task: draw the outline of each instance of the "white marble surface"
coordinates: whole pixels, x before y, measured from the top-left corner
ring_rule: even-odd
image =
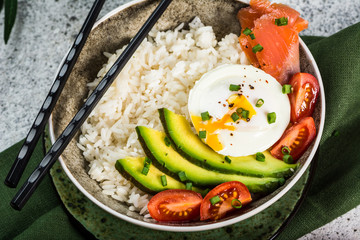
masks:
[[[18,17],[9,42],[6,46],[0,39],[0,152],[24,138],[42,103],[50,87],[56,70],[63,56],[71,45],[85,18],[92,4],[92,1],[80,0],[75,1],[69,0],[36,0],[30,1],[20,0],[18,7]],[[302,33],[306,35],[328,36],[348,26],[360,21],[360,0],[279,0],[279,2],[288,4],[300,12],[305,19],[309,20],[310,24],[309,28]],[[320,228],[302,237],[301,239],[360,239],[360,205],[358,207]],[[129,0],[109,0],[105,4],[101,15]],[[0,36],[3,36],[3,12],[0,16]]]

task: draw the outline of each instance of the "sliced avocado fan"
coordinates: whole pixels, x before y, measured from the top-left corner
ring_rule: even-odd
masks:
[[[145,157],[128,157],[121,159],[117,160],[115,167],[122,175],[124,177],[130,181],[136,186],[140,189],[148,193],[152,194],[169,189],[185,189],[186,185],[179,181],[164,173],[151,164],[149,167],[149,171],[146,175],[142,173],[144,166]],[[192,187],[191,190],[199,193],[204,194],[204,190],[196,187]],[[166,182],[166,186],[163,185],[161,178],[163,176],[165,176]]]
[[[297,164],[288,164],[273,157],[268,151],[264,151],[265,158],[264,162],[257,161],[255,155],[240,157],[230,157],[232,164],[228,164],[225,160],[225,156],[217,153],[202,141],[192,130],[189,123],[184,116],[176,114],[173,112],[165,108],[159,109],[160,119],[166,133],[176,149],[186,159],[199,166],[210,170],[225,173],[233,173],[247,176],[264,177],[282,177],[287,178],[292,175],[299,165]]]
[[[171,176],[182,181],[186,181],[188,180],[194,183],[194,185],[201,186],[215,186],[222,183],[230,181],[239,181],[246,185],[251,193],[260,193],[265,194],[273,191],[285,182],[284,178],[263,177],[263,178],[231,174],[225,174],[205,169],[194,164],[183,157],[172,147],[172,144],[167,141],[166,133],[142,126],[138,126],[136,129],[140,142],[147,156],[151,159],[153,164],[162,171]]]

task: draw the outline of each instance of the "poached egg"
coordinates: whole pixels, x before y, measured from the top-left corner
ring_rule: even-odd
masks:
[[[266,150],[279,140],[283,133],[286,129],[290,121],[290,103],[287,94],[282,94],[282,87],[275,78],[261,70],[250,65],[246,65],[226,64],[218,67],[203,75],[195,84],[189,94],[188,108],[194,128],[207,145],[220,154],[234,157],[252,155]]]

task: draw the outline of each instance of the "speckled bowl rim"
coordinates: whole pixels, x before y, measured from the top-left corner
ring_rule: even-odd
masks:
[[[65,162],[61,156],[59,158],[60,163],[66,174],[78,189],[88,198],[98,206],[107,212],[121,219],[140,226],[156,230],[176,232],[190,232],[212,230],[234,224],[244,220],[262,211],[270,206],[282,197],[286,192],[290,190],[301,177],[309,166],[313,158],[320,143],[325,121],[325,94],[322,79],[317,65],[310,51],[300,37],[300,44],[304,51],[306,57],[312,65],[320,86],[320,101],[321,107],[320,118],[320,122],[317,135],[311,151],[303,166],[298,171],[292,180],[280,191],[277,194],[267,201],[253,210],[236,217],[224,221],[211,223],[207,225],[193,226],[187,226],[161,225],[154,223],[142,221],[120,213],[102,203],[93,196],[87,191],[84,188],[71,173],[67,167]],[[95,23],[93,29],[101,23],[121,11],[134,5],[144,2],[145,0],[135,0],[118,7],[108,13]],[[56,139],[55,138],[54,127],[51,114],[49,121],[49,133],[51,142],[53,145]],[[57,71],[59,71],[67,55],[66,53]]]

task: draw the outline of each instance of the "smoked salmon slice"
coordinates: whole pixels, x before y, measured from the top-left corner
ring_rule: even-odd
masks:
[[[307,28],[308,22],[300,17],[299,12],[283,4],[272,4],[267,0],[251,0],[248,8],[243,8],[239,11],[237,16],[240,22],[242,29],[239,39],[241,47],[247,56],[252,65],[260,68],[277,79],[282,85],[288,82],[291,76],[300,71],[299,52],[299,40],[298,33]],[[275,23],[280,20],[284,20],[286,22]]]

